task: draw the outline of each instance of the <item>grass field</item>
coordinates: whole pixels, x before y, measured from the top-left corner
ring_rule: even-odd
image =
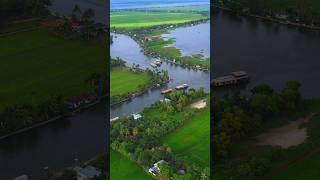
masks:
[[[147,83],[148,82],[150,77],[145,73],[134,73],[127,70],[123,68],[117,68],[110,71],[110,95],[112,96],[126,93],[133,92],[137,91],[139,86],[139,85],[143,85]]]
[[[48,98],[53,95],[61,95],[64,97],[71,97],[87,91],[89,87],[85,81],[90,74],[96,72],[102,72],[106,71],[106,52],[104,46],[97,42],[80,40],[68,40],[58,37],[49,30],[45,29],[39,29],[33,31],[23,32],[8,36],[4,36],[0,37],[0,47],[1,51],[0,56],[0,109],[4,106],[16,103],[29,103],[36,104]]]
[[[320,179],[320,152],[317,152],[298,162],[285,171],[279,175],[273,178],[270,179],[274,180],[282,180],[286,179],[295,180],[316,180]]]
[[[195,12],[199,12],[210,11],[210,7],[208,6],[178,6],[174,7],[167,7],[151,8],[155,10],[171,11],[192,12],[190,11]]]
[[[185,125],[174,132],[166,136],[162,139],[162,143],[168,145],[176,155],[180,156],[184,156],[191,160],[189,162],[195,163],[202,167],[209,167],[210,163],[210,113],[208,109],[200,111],[195,115],[193,119],[186,123]]]
[[[191,13],[175,13],[153,12],[149,12],[127,11],[122,11],[120,12],[111,12],[110,21],[111,27],[122,28],[137,28],[148,27],[157,25],[172,24],[182,23],[197,20],[207,18],[204,16],[199,14]]]
[[[129,159],[125,157],[119,153],[115,151],[111,151],[110,156],[110,179],[118,180],[122,180],[126,179],[131,180],[152,180],[153,178],[149,175],[142,169],[136,164]]]

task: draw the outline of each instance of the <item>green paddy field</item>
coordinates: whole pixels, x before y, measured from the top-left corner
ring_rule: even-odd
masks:
[[[172,24],[182,23],[192,21],[198,20],[206,18],[206,16],[200,14],[190,13],[173,13],[155,12],[151,12],[145,11],[147,12],[135,11],[121,11],[119,12],[111,12],[110,19],[110,24],[111,27],[122,28],[140,28],[153,26],[157,25]]]
[[[204,109],[206,110],[201,110],[188,122],[182,127],[178,129],[174,132],[166,136],[162,139],[162,143],[168,145],[176,155],[181,156],[188,158],[190,162],[195,163],[202,167],[210,167],[210,112],[208,108]]]
[[[129,159],[117,152],[112,150],[110,154],[110,178],[116,180],[126,180],[124,179],[133,180],[152,180],[153,178],[149,175],[142,169],[139,166]]]
[[[12,35],[0,36],[0,47],[1,51],[0,56],[0,109],[7,105],[11,105],[17,103],[29,103],[36,104],[45,100],[54,95],[61,95],[66,98],[81,94],[89,90],[89,85],[85,82],[89,75],[96,72],[105,72],[107,63],[105,47],[103,44],[95,41],[73,40],[68,40],[57,36],[51,30],[40,28],[35,30],[24,32],[20,32]],[[13,27],[7,27],[5,31],[18,29],[19,25],[15,23]],[[26,23],[22,23],[20,27],[27,27]]]
[[[273,180],[282,180],[286,179],[295,180],[319,180],[320,178],[320,152],[316,152],[318,153],[315,153],[302,160],[291,166],[286,170],[282,173],[275,177],[271,178]]]
[[[139,85],[143,85],[147,83],[150,79],[149,75],[146,73],[134,73],[129,71],[124,68],[115,68],[117,69],[112,69],[110,73],[110,94],[111,96],[128,93],[137,91],[139,89]]]

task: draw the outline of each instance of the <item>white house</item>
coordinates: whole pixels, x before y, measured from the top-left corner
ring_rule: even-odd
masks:
[[[133,113],[135,114],[132,114],[134,120],[138,120],[139,119],[143,117],[139,114],[137,113]]]

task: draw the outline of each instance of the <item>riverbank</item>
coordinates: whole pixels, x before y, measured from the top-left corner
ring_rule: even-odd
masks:
[[[147,69],[145,70],[138,67],[125,67],[125,62],[120,59],[117,59],[123,62],[123,66],[113,67],[110,72],[111,77],[110,78],[111,87],[110,92],[110,106],[112,107],[114,106],[130,100],[139,96],[145,93],[149,90],[155,88],[159,88],[170,81],[170,77],[166,71],[159,71]],[[117,61],[112,59],[111,61]]]
[[[2,140],[11,137],[15,135],[20,134],[33,129],[43,126],[48,124],[66,117],[74,115],[76,113],[78,113],[100,103],[101,101],[107,97],[107,95],[106,95],[102,97],[101,97],[97,100],[93,102],[81,107],[74,110],[63,115],[60,115],[45,121],[40,122],[30,126],[16,131],[8,134],[6,135],[0,136],[0,140]]]
[[[229,8],[224,7],[215,5],[213,5],[214,8],[233,13],[237,15],[239,15],[251,17],[262,20],[273,22],[285,25],[292,26],[296,27],[309,29],[312,30],[320,30],[320,26],[316,26],[308,25],[304,23],[300,23],[294,22],[291,21],[286,19],[286,20],[281,19],[269,16],[263,16],[255,14],[247,13],[243,12],[239,13],[233,11]]]

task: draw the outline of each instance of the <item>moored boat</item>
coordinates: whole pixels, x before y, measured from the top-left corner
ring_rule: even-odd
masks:
[[[190,85],[184,83],[184,84],[178,85],[174,88],[178,90],[179,90],[188,88],[189,86]]]
[[[174,90],[172,89],[165,89],[167,90],[163,90],[162,89],[161,94],[165,94],[170,93]]]

